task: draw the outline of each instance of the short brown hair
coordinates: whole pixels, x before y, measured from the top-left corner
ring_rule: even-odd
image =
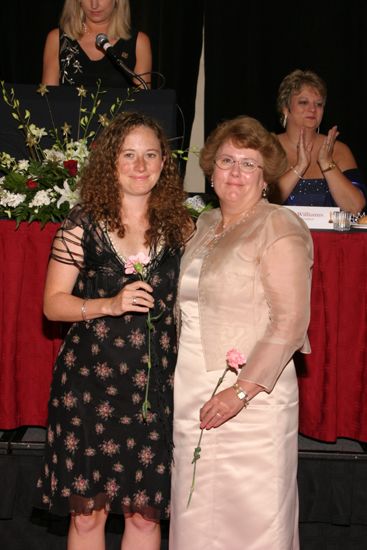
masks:
[[[279,178],[287,169],[287,160],[286,155],[276,136],[265,129],[265,127],[256,119],[246,116],[240,116],[224,122],[217,127],[208,137],[200,155],[200,165],[205,175],[209,177],[213,174],[215,157],[220,146],[227,141],[232,141],[238,147],[244,147],[253,149],[259,151],[263,157],[264,165],[264,179],[268,184],[275,183]]]
[[[159,141],[164,162],[160,177],[150,195],[148,205],[148,215],[149,227],[145,235],[147,244],[153,247],[157,245],[162,235],[167,245],[174,247],[182,245],[191,231],[191,219],[187,209],[183,204],[186,197],[176,163],[172,156],[167,139],[160,125],[153,119],[145,114],[132,112],[125,112],[117,115],[111,123],[103,131],[98,138],[94,147],[91,152],[88,163],[83,170],[79,186],[82,205],[86,212],[90,212],[95,220],[107,223],[109,230],[113,231],[117,230],[119,236],[123,237],[125,233],[124,224],[121,218],[122,193],[117,170],[117,159],[127,135],[137,127],[146,127],[152,130]]]
[[[290,108],[291,97],[295,94],[298,94],[305,85],[316,89],[322,98],[325,105],[326,102],[327,94],[327,88],[326,84],[321,77],[320,77],[314,72],[310,70],[304,70],[296,69],[285,77],[282,81],[279,87],[277,99],[277,109],[280,115],[280,119],[282,123],[284,115],[283,111],[284,107]]]

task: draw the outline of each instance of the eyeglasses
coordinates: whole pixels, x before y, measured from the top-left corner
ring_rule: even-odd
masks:
[[[238,164],[239,168],[242,173],[250,173],[254,172],[258,168],[263,169],[263,166],[259,165],[254,159],[247,158],[239,159],[241,160],[236,160],[231,157],[227,156],[218,156],[214,161],[215,165],[219,168],[223,170],[228,170],[233,168],[235,164]]]

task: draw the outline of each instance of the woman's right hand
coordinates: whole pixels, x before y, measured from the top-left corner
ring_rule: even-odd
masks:
[[[303,175],[306,171],[310,164],[311,160],[311,154],[313,143],[306,144],[305,139],[305,134],[304,127],[300,129],[298,144],[297,142],[297,165],[296,163],[297,171]]]
[[[135,281],[124,286],[118,294],[110,299],[110,303],[111,311],[110,315],[115,316],[119,316],[129,312],[147,312],[154,307],[154,299],[152,295],[153,288],[147,283],[143,281]]]

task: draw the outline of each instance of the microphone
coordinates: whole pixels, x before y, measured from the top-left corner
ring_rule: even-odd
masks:
[[[126,65],[122,60],[120,56],[117,55],[109,41],[107,35],[103,33],[99,33],[96,37],[95,43],[98,48],[103,49],[107,56],[114,64],[134,78],[141,84],[145,91],[149,89],[145,81],[137,74],[128,67]]]

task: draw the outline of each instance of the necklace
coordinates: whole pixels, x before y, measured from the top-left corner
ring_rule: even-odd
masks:
[[[84,35],[87,35],[95,38],[98,33],[98,31],[92,30],[89,29],[87,24],[84,21],[82,24],[82,30]]]
[[[111,233],[108,231],[106,226],[105,225],[104,230],[104,231],[112,248],[120,262],[124,265],[126,264],[126,260],[125,256],[121,253],[119,248]]]
[[[192,250],[192,254],[195,254],[195,256],[200,256],[204,255],[206,257],[214,248],[225,236],[231,232],[248,218],[256,210],[258,202],[251,208],[242,214],[235,222],[231,224],[227,224],[220,232],[219,229],[222,224],[222,220],[216,221],[211,225],[201,241],[198,244],[197,248]]]
[[[114,237],[112,233],[108,231],[107,224],[103,222],[102,227],[103,231],[106,236],[111,248],[120,262],[125,266],[128,258],[123,254]],[[152,261],[152,259],[161,257],[163,250],[164,252],[165,244],[164,239],[165,238],[161,237],[158,242],[157,246],[153,249],[150,249],[148,252],[142,251],[142,253],[148,256]],[[138,253],[132,255],[134,256],[138,254]]]
[[[222,219],[215,225],[215,229],[214,233],[216,237],[219,237],[228,231],[229,229],[237,227],[243,221],[255,210],[256,204],[251,208],[233,217],[232,219],[225,223],[222,216]]]

